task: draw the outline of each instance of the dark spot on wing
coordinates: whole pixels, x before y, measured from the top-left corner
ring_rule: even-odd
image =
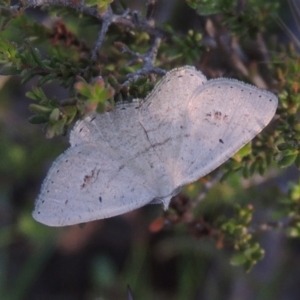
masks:
[[[214,114],[214,118],[218,120],[220,120],[222,115],[223,114],[219,111],[216,111]]]
[[[97,180],[99,172],[100,172],[100,170],[96,170],[96,168],[92,170],[90,174],[84,176],[83,183],[81,185],[81,189],[83,189],[87,187],[88,185],[93,183]]]
[[[223,140],[221,139],[219,139],[219,142],[223,144],[224,144]]]
[[[126,110],[126,108],[124,107],[122,107],[121,110]]]
[[[80,133],[83,129],[83,128],[82,126],[79,131]]]
[[[96,117],[93,117],[90,121],[90,122],[94,121]]]
[[[68,200],[66,200],[65,203],[66,206],[68,204]]]
[[[102,202],[102,197],[100,195],[99,200],[101,204]]]

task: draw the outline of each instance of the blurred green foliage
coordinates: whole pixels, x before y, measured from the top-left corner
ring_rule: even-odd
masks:
[[[259,243],[258,232],[281,229],[289,237],[299,238],[300,229],[300,181],[290,184],[286,194],[272,190],[269,194],[248,192],[250,196],[240,196],[245,194],[244,182],[265,175],[279,176],[278,168],[300,167],[299,78],[299,54],[292,45],[281,45],[274,43],[272,33],[275,26],[272,16],[278,14],[281,1],[186,0],[186,2],[202,20],[211,20],[215,27],[206,30],[191,26],[184,32],[175,31],[173,24],[162,24],[163,38],[158,50],[155,65],[167,69],[186,64],[197,65],[211,77],[224,73],[250,82],[255,76],[267,83],[266,88],[278,92],[280,103],[275,120],[268,128],[231,158],[222,168],[224,186],[212,189],[193,211],[192,207],[201,192],[206,193],[203,182],[197,182],[183,190],[190,200],[173,206],[168,213],[156,218],[152,214],[146,223],[156,220],[155,227],[159,233],[170,230],[175,233],[159,241],[152,249],[163,260],[170,260],[175,257],[178,272],[177,299],[192,299],[194,290],[199,284],[198,278],[205,278],[204,270],[216,259],[220,262],[226,256],[226,262],[220,263],[220,273],[228,269],[227,261],[234,265],[243,266],[248,272],[266,253]],[[29,12],[24,1],[19,8],[13,7],[9,1],[0,1],[0,74],[4,76],[19,76],[26,96],[34,102],[27,105],[32,114],[29,118],[31,124],[44,124],[45,137],[50,138],[66,134],[69,126],[78,119],[93,111],[103,112],[113,108],[114,103],[138,97],[143,99],[155,84],[152,76],[142,76],[127,86],[123,86],[128,74],[138,71],[144,63],[132,53],[146,54],[155,35],[135,27],[138,16],[129,15],[130,25],[126,24],[126,8],[112,0],[86,2],[86,6],[90,9],[97,7],[96,13],[103,16],[111,6],[120,15],[124,14],[123,22],[112,24],[94,60],[92,55],[102,22],[94,16],[65,5],[44,6],[39,13],[49,21],[54,16],[60,16],[59,20],[49,22],[40,22],[35,14]],[[10,213],[14,207],[9,202],[16,188],[23,184],[27,186],[29,180],[35,180],[45,157],[58,155],[61,150],[60,146],[54,151],[50,146],[37,139],[35,134],[6,127],[1,123],[0,153],[1,191],[1,205]],[[28,205],[23,203],[17,215],[6,221],[0,231],[1,249],[14,243],[16,236],[24,236],[32,248],[31,256],[7,294],[0,294],[7,299],[21,299],[54,251],[62,231],[41,227],[30,218]],[[105,255],[93,259],[92,277],[95,291],[101,290],[109,295],[122,282],[130,282],[134,294],[143,295],[142,299],[153,299],[150,270],[151,266],[150,251],[145,244],[135,241],[123,271],[119,273],[113,261]],[[264,32],[264,46],[271,49],[271,60],[262,62],[267,68],[261,71],[258,57],[248,55],[247,73],[239,72],[237,64],[223,65],[214,62],[224,55],[217,32],[229,39],[234,38],[244,55],[248,54],[247,44],[255,44]],[[5,90],[5,83],[1,90],[1,114],[6,116],[3,122],[9,122],[13,96]],[[272,210],[271,218],[255,226],[253,219],[256,211],[265,206]],[[34,191],[21,196],[32,201]],[[157,299],[168,299],[165,295],[156,292]],[[22,136],[31,142],[22,143]],[[18,128],[25,128],[24,123],[18,124]],[[225,254],[225,249],[230,249],[230,255]],[[220,288],[214,283],[212,290]],[[215,50],[217,55],[210,57]]]
[[[187,4],[191,7],[196,10],[197,14],[203,16],[216,14],[220,14],[224,15],[223,25],[228,26],[231,32],[240,36],[243,35],[249,35],[253,37],[259,32],[264,32],[273,14],[276,14],[279,8],[279,1],[266,1],[252,0],[246,1],[224,0],[186,0]]]

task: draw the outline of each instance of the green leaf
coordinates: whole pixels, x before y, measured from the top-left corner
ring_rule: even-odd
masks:
[[[53,109],[49,117],[50,124],[51,123],[55,123],[59,120],[60,114],[60,110],[58,108],[54,108],[56,109]]]
[[[258,166],[258,172],[262,177],[265,173],[267,168],[266,161],[262,160],[261,160]]]
[[[74,119],[77,113],[77,108],[74,106],[65,106],[61,108],[62,113],[63,113],[67,116],[67,120],[66,124],[69,125]]]
[[[296,158],[295,160],[295,164],[298,169],[300,169],[300,153],[299,153]]]
[[[33,100],[38,101],[48,100],[42,89],[38,87],[34,87],[31,89],[33,90],[26,93],[26,97],[27,97]]]
[[[280,158],[278,162],[278,166],[282,168],[288,167],[288,166],[292,165],[295,161],[298,155],[299,154],[289,154],[291,155],[287,155]]]
[[[28,46],[28,48],[33,59],[37,65],[38,66],[42,68],[43,69],[47,68],[46,67],[46,66],[43,61],[40,54],[38,49],[36,48],[34,48],[30,46]]]
[[[245,263],[247,260],[247,258],[244,253],[240,253],[236,254],[231,258],[230,263],[231,265],[235,266],[239,266],[245,264]]]
[[[294,224],[289,228],[288,228],[287,232],[288,230],[288,235],[291,237],[298,238],[300,235],[300,222],[296,222],[298,223]]]
[[[79,93],[87,98],[90,98],[92,94],[91,92],[91,88],[88,83],[82,82],[83,81],[79,82],[76,82],[74,86],[75,90]]]
[[[25,84],[26,83],[35,76],[37,75],[33,72],[34,71],[24,69],[21,73],[22,79],[22,84]]]
[[[248,164],[244,164],[246,165],[244,166],[242,171],[243,175],[243,177],[247,179],[248,178],[250,177],[250,169]]]
[[[44,106],[36,104],[30,104],[29,107],[31,111],[37,113],[42,114],[46,114],[44,113],[49,114],[52,112],[52,108],[51,108]]]
[[[55,73],[51,73],[49,74],[44,76],[39,79],[38,84],[40,86],[46,83],[47,82],[52,81],[52,80],[57,78],[57,74]]]
[[[34,115],[30,117],[29,117],[28,121],[33,124],[40,124],[48,122],[48,117],[47,117],[44,115]]]
[[[278,150],[282,151],[287,150],[292,150],[296,148],[294,146],[289,143],[282,143],[277,145]]]
[[[16,67],[14,66],[4,65],[0,67],[0,75],[7,76],[14,75],[18,75],[20,74],[20,70]]]
[[[213,1],[209,0],[186,0],[187,4],[192,8],[196,10],[198,14],[202,16],[216,14],[223,12],[224,8],[224,1],[216,0]],[[229,4],[227,0],[227,5]],[[229,9],[229,7],[225,7],[228,9]]]
[[[252,148],[251,143],[249,143],[247,144],[240,149],[235,155],[234,153],[233,159],[239,162],[241,162],[243,158],[244,157],[250,154],[251,154],[252,150]]]
[[[223,174],[220,180],[220,182],[224,182],[226,180],[242,168],[242,167],[237,168],[239,169],[235,169],[229,170]]]
[[[61,135],[65,134],[66,130],[66,119],[64,118],[59,121],[54,123],[49,123],[46,128],[46,137],[50,139],[57,135]]]

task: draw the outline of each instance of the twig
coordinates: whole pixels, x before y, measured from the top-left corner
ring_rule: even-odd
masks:
[[[110,5],[103,16],[102,25],[98,38],[96,44],[92,53],[92,60],[96,60],[98,50],[100,49],[103,42],[106,34],[110,25],[111,25],[112,21],[113,14]]]
[[[127,48],[123,50],[136,57],[135,58],[134,60],[138,59],[143,61],[143,67],[137,71],[133,73],[127,75],[127,80],[121,85],[123,86],[127,86],[132,82],[136,81],[140,76],[144,76],[149,74],[152,73],[160,75],[165,75],[166,71],[160,68],[154,66],[154,63],[156,58],[159,45],[160,45],[161,39],[160,37],[153,38],[153,42],[150,47],[148,51],[144,54],[142,54],[136,53]],[[132,63],[133,61],[129,62]]]
[[[11,7],[11,9],[16,9],[20,10],[25,9],[32,7],[47,6],[57,6],[68,7],[73,9],[78,12],[94,17],[99,20],[103,22],[107,16],[106,14],[102,14],[98,11],[96,7],[89,7],[81,3],[70,0],[24,0],[23,4],[16,5]],[[123,14],[119,15],[114,14],[111,10],[111,23],[146,32],[152,36],[159,36],[161,37],[167,35],[164,31],[160,29],[155,27],[147,20],[139,16],[137,19],[137,11],[130,11],[128,8]]]
[[[255,233],[268,231],[276,229],[286,229],[290,227],[294,222],[296,220],[293,216],[289,216],[287,217],[286,217],[281,220],[276,221],[272,221],[265,223],[260,224],[255,226],[255,225],[249,228],[248,231],[248,232],[252,234]]]
[[[157,0],[148,0],[147,2],[147,6],[146,19],[148,20],[152,19],[153,16],[156,8],[157,2]]]
[[[101,14],[95,7],[90,7],[86,6],[82,3],[77,3],[72,0],[24,0],[24,2],[18,6],[12,7],[12,9],[25,9],[30,7],[45,6],[59,6],[68,7],[75,10],[80,13],[94,17],[102,22],[102,26],[100,31],[93,51],[91,56],[92,60],[96,60],[98,52],[102,45],[110,25],[114,24],[133,29],[139,30],[147,33],[151,36],[153,41],[150,46],[149,50],[144,54],[135,53],[126,47],[123,52],[127,52],[134,57],[135,62],[138,59],[143,62],[143,67],[134,73],[127,76],[128,79],[123,84],[123,86],[127,86],[131,82],[136,81],[141,76],[149,75],[151,73],[163,75],[167,72],[160,68],[154,66],[158,50],[162,37],[166,36],[166,33],[160,29],[156,28],[152,22],[142,17],[138,11],[131,11],[128,9],[120,15],[115,15],[109,5],[106,12]],[[154,8],[156,1],[150,1],[148,4],[150,5],[149,12]]]
[[[28,8],[35,8],[41,6],[59,6],[72,8],[78,12],[91,16],[92,16],[102,21],[102,17],[98,10],[94,7],[89,7],[81,3],[72,2],[71,0],[26,0],[21,3],[17,5],[10,7],[13,9],[24,10]]]
[[[224,174],[220,171],[218,171],[212,180],[208,181],[207,182],[203,184],[203,190],[198,196],[194,202],[193,200],[192,207],[192,208],[196,207],[198,203],[202,201],[206,196],[211,189],[217,184],[223,175]]]
[[[135,81],[139,79],[140,76],[144,76],[148,75],[152,73],[152,74],[165,75],[166,73],[166,71],[160,68],[152,66],[151,68],[147,67],[143,67],[143,68],[133,73],[128,75],[130,78],[123,83],[122,86],[128,86],[130,83]]]

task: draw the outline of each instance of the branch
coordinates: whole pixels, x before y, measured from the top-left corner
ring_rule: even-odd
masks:
[[[97,51],[100,49],[103,42],[108,29],[111,24],[113,20],[113,15],[110,5],[102,17],[102,25],[101,30],[99,33],[99,35],[96,44],[92,53],[92,60],[96,60],[97,56]]]
[[[19,3],[21,4],[10,7],[13,9],[24,10],[28,8],[34,8],[42,6],[59,6],[72,8],[78,12],[91,16],[92,16],[102,21],[102,17],[98,10],[94,7],[89,7],[83,4],[74,2],[69,0],[26,0],[21,2]]]
[[[129,64],[132,64],[138,60],[143,62],[143,67],[139,70],[127,76],[127,80],[122,86],[127,86],[132,82],[137,80],[140,76],[144,76],[153,73],[163,75],[167,72],[160,68],[154,66],[158,50],[162,37],[166,36],[166,33],[160,29],[156,28],[150,18],[151,12],[155,5],[155,1],[149,2],[149,13],[146,19],[141,16],[140,12],[127,9],[123,14],[119,15],[114,14],[109,4],[106,12],[101,14],[96,7],[89,7],[79,2],[77,3],[72,0],[25,0],[21,5],[12,7],[13,9],[24,10],[27,8],[41,6],[58,6],[67,7],[86,15],[94,17],[103,23],[100,31],[91,56],[92,60],[96,60],[98,51],[101,47],[108,30],[111,24],[119,25],[125,27],[142,31],[148,33],[152,38],[152,43],[148,51],[144,54],[135,53],[126,47],[122,47],[122,52],[126,52],[135,57]]]
[[[272,221],[256,225],[253,226],[248,229],[248,232],[252,234],[256,233],[269,231],[273,231],[277,229],[285,230],[291,227],[297,220],[297,222],[299,221],[297,217],[292,216],[288,216],[278,221]]]
[[[135,58],[127,64],[132,64],[138,60],[141,60],[143,63],[143,67],[137,71],[133,73],[127,75],[127,80],[121,85],[123,86],[127,86],[132,82],[136,81],[140,76],[144,76],[153,73],[160,75],[165,75],[166,71],[160,68],[154,66],[154,63],[156,58],[159,45],[160,45],[161,39],[160,37],[155,37],[157,38],[154,38],[152,43],[150,46],[149,50],[144,54],[135,53],[128,48],[124,48],[124,52],[126,52],[136,57]]]
[[[90,7],[83,4],[79,2],[77,3],[71,0],[25,0],[21,4],[10,7],[13,9],[23,10],[29,8],[33,8],[41,6],[59,6],[71,8],[80,13],[94,17],[99,20],[103,22],[107,22],[108,16],[111,22],[109,23],[128,27],[132,29],[136,29],[147,33],[152,36],[158,36],[162,37],[167,34],[162,30],[153,26],[147,19],[141,17],[140,13],[137,11],[126,10],[124,14],[118,15],[114,14],[109,5],[108,12],[101,14],[96,7]]]
[[[202,201],[206,196],[211,189],[218,183],[219,183],[221,178],[224,174],[220,171],[218,171],[212,179],[207,181],[203,184],[203,189],[201,193],[198,196],[195,201],[192,202],[192,208],[196,207],[198,203]]]

